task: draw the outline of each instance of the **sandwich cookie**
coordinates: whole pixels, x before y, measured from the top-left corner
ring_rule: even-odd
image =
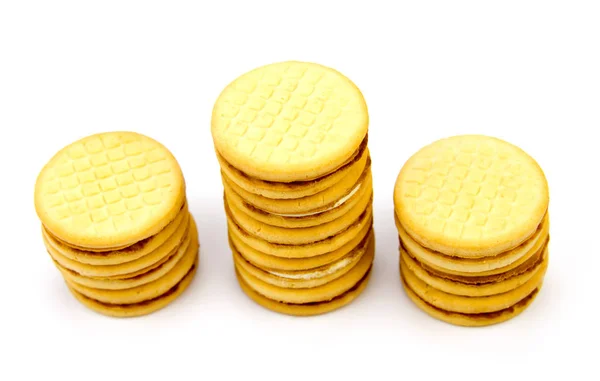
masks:
[[[549,261],[549,192],[545,175],[535,160],[518,147],[496,138],[476,135],[464,135],[440,140],[421,149],[406,162],[399,173],[394,190],[395,219],[399,237],[400,259],[400,272],[403,286],[410,299],[429,315],[452,324],[467,326],[484,326],[506,321],[518,315],[529,306],[541,289]]]
[[[305,181],[282,182],[266,181],[250,177],[235,168],[226,161],[217,152],[217,157],[223,171],[228,179],[247,192],[272,199],[297,199],[310,196],[329,188],[340,181],[350,173],[364,167],[370,157],[368,149],[368,137],[365,137],[360,147],[350,159],[336,171],[328,175],[313,180]]]
[[[239,251],[245,259],[259,267],[268,269],[286,271],[296,271],[312,269],[330,264],[346,256],[357,247],[364,245],[373,228],[372,224],[366,224],[358,233],[358,234],[347,243],[338,249],[322,255],[311,256],[304,258],[288,258],[270,255],[257,250],[246,244],[236,235],[236,231],[232,230],[229,233],[229,241],[232,251]]]
[[[242,290],[257,303],[274,311],[296,315],[313,315],[332,311],[348,304],[358,296],[367,284],[374,255],[373,215],[372,208],[373,198],[371,160],[368,144],[368,112],[364,98],[355,84],[336,70],[317,64],[292,61],[263,66],[242,75],[225,87],[214,104],[211,127],[216,157],[220,164],[224,195],[224,204],[234,265]]]
[[[345,274],[325,284],[309,288],[291,288],[275,286],[256,277],[240,266],[236,266],[236,275],[243,291],[253,300],[260,305],[274,311],[285,314],[299,316],[317,315],[330,312],[346,305],[355,299],[365,288],[370,277],[372,264],[374,258],[375,240],[371,239],[366,251],[360,260]]]
[[[354,265],[360,261],[370,247],[369,246],[374,240],[374,235],[372,229],[370,235],[358,245],[353,248],[350,252],[339,259],[324,265],[303,270],[288,271],[266,268],[257,266],[245,258],[233,247],[234,261],[237,267],[241,267],[244,271],[261,280],[272,285],[287,288],[311,288],[323,285],[329,283],[345,274],[352,269]]]
[[[108,132],[85,137],[63,148],[41,170],[35,185],[35,207],[42,226],[42,238],[47,252],[62,275],[70,291],[84,305],[105,315],[127,317],[148,314],[166,306],[185,290],[193,278],[198,265],[199,251],[197,228],[188,210],[184,177],[176,160],[168,149],[149,137],[131,132]]]
[[[365,195],[372,194],[372,174],[370,169],[362,173],[361,177],[352,190],[332,204],[317,211],[311,211],[298,214],[285,214],[273,213],[263,210],[247,201],[241,196],[236,193],[234,189],[228,186],[226,181],[223,182],[228,201],[255,219],[268,225],[277,226],[287,228],[303,228],[325,224],[343,216],[353,209],[360,200],[364,200]],[[277,203],[276,199],[268,201],[272,203]],[[366,165],[370,167],[370,159]]]

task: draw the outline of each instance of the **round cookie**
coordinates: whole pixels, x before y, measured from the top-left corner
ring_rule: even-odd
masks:
[[[342,166],[334,172],[319,178],[308,181],[280,182],[266,181],[250,177],[237,169],[230,164],[217,153],[216,155],[220,165],[221,169],[233,183],[250,193],[273,199],[294,199],[301,198],[313,195],[333,186],[343,179],[354,167],[364,167],[367,159],[369,156],[369,151],[367,147],[368,137],[365,137],[359,148],[353,156]]]
[[[71,270],[65,268],[61,266],[55,261],[56,266],[70,283],[76,283],[82,286],[99,289],[116,290],[128,289],[140,286],[154,281],[169,273],[188,251],[190,246],[199,246],[197,230],[193,219],[189,222],[192,224],[185,239],[173,255],[172,255],[163,263],[147,272],[128,278],[92,278],[83,276]]]
[[[175,286],[187,275],[198,259],[198,242],[195,238],[190,244],[185,254],[167,274],[149,283],[143,284],[136,287],[125,289],[97,289],[84,286],[66,279],[68,286],[75,291],[84,296],[102,303],[111,304],[134,304],[157,298],[167,292]]]
[[[479,327],[488,326],[505,322],[516,317],[526,310],[529,305],[534,301],[542,287],[541,284],[530,294],[516,304],[506,309],[490,313],[472,314],[465,314],[447,311],[438,308],[426,302],[413,292],[406,283],[402,281],[403,288],[408,296],[415,304],[419,308],[430,316],[439,320],[456,326],[473,327]]]
[[[520,286],[505,293],[479,297],[469,297],[451,294],[438,290],[427,284],[420,279],[406,266],[401,262],[400,270],[403,281],[417,296],[427,303],[441,310],[466,314],[476,314],[496,312],[509,308],[528,296],[543,282],[548,262],[548,257],[546,256],[539,270],[528,280]]]
[[[374,256],[374,241],[371,241],[366,252],[355,266],[351,268],[349,272],[331,282],[317,287],[309,288],[288,288],[278,287],[260,280],[252,275],[240,266],[236,266],[236,269],[246,284],[258,293],[270,299],[291,304],[302,304],[320,302],[330,300],[346,292],[356,285],[366,274],[371,268]]]
[[[232,218],[243,230],[256,237],[272,243],[276,243],[288,245],[302,245],[322,240],[335,235],[344,230],[357,221],[367,208],[372,205],[372,191],[370,191],[347,213],[339,218],[330,222],[311,227],[291,229],[268,225],[256,220],[236,207],[234,203],[228,201],[228,208]]]
[[[61,266],[86,277],[97,277],[104,278],[111,277],[120,279],[133,277],[147,272],[163,264],[170,256],[174,254],[185,238],[190,228],[191,215],[188,213],[184,216],[184,220],[176,230],[165,242],[165,243],[146,255],[133,261],[112,265],[99,266],[82,263],[72,260],[63,255],[52,243],[44,238],[44,243],[50,256]]]
[[[369,118],[366,104],[362,94],[355,84],[336,70],[314,63],[291,61],[271,64],[257,68],[238,77],[223,90],[216,101],[212,112],[211,131],[216,151],[230,164],[249,176],[269,181],[287,182],[312,180],[333,172],[343,165],[358,148],[367,134]]]
[[[103,266],[120,264],[133,261],[149,254],[165,243],[177,230],[186,219],[189,213],[186,203],[177,215],[175,219],[162,230],[155,235],[119,250],[100,252],[90,251],[74,248],[56,238],[42,226],[42,233],[45,240],[57,251],[63,256],[73,261],[91,265],[98,265]]]
[[[269,255],[287,258],[306,258],[325,254],[337,250],[353,239],[366,225],[372,225],[373,218],[371,205],[362,214],[356,222],[346,229],[334,236],[308,244],[302,245],[288,245],[271,243],[254,236],[241,228],[232,217],[226,205],[228,230],[237,236],[241,241],[258,251]]]
[[[351,211],[360,200],[364,197],[371,197],[365,195],[372,192],[372,175],[370,170],[363,182],[356,186],[359,188],[344,202],[333,209],[310,215],[297,217],[276,215],[261,210],[255,207],[244,200],[230,188],[224,185],[224,192],[229,202],[233,204],[239,209],[250,216],[254,219],[268,225],[294,229],[311,227],[327,223],[341,217]]]
[[[525,271],[531,268],[534,263],[542,256],[543,250],[548,244],[549,240],[549,235],[545,239],[537,241],[534,247],[525,255],[518,260],[505,267],[476,273],[471,273],[454,271],[450,271],[446,269],[442,269],[436,266],[426,262],[415,256],[408,249],[406,252],[421,263],[421,265],[429,271],[441,277],[452,280],[457,280],[466,283],[476,284],[488,282],[492,279],[499,281],[508,277]]]
[[[250,193],[239,187],[235,184],[222,172],[222,179],[223,185],[239,195],[243,199],[254,207],[268,213],[285,217],[304,217],[321,213],[337,208],[351,198],[353,194],[357,192],[367,176],[370,172],[370,159],[367,166],[362,167],[353,167],[345,177],[331,187],[323,191],[313,195],[298,199],[271,199]]]
[[[247,260],[237,251],[233,249],[234,262],[237,267],[241,267],[244,271],[264,282],[278,287],[287,288],[314,288],[331,282],[339,278],[349,272],[360,260],[370,247],[375,235],[371,233],[369,239],[357,247],[347,255],[335,262],[316,268],[306,270],[286,271],[266,269],[257,267]]]
[[[473,258],[495,255],[515,248],[535,232],[547,211],[549,200],[548,186],[544,173],[535,160],[518,147],[499,139],[478,135],[462,135],[439,140],[419,150],[403,166],[397,178],[394,193],[395,210],[402,225],[410,236],[422,246],[450,256]]]
[[[185,195],[185,183],[179,164],[167,148],[150,138],[133,132],[108,132],[85,137],[63,148],[42,169],[35,183],[35,209],[43,225],[55,237],[75,247],[99,250],[109,250],[134,244],[158,233],[174,219],[184,203]]]
[[[331,252],[320,255],[303,258],[286,258],[269,255],[261,252],[244,243],[236,234],[235,230],[229,231],[229,240],[232,251],[237,251],[248,261],[256,266],[277,271],[296,271],[312,269],[330,264],[343,258],[348,255],[358,247],[365,246],[368,238],[373,231],[372,224],[363,227],[354,238],[338,249]]]
[[[478,258],[470,258],[452,257],[434,252],[421,246],[410,237],[396,218],[396,225],[403,246],[416,258],[420,261],[429,264],[437,269],[455,274],[460,273],[464,274],[475,273],[488,272],[499,269],[505,269],[509,266],[515,263],[523,263],[522,259],[526,259],[528,254],[531,254],[534,248],[539,248],[539,245],[547,238],[549,231],[549,218],[547,214],[546,216],[532,237],[531,237],[518,246],[506,252],[493,256]]]
[[[544,259],[547,254],[547,247],[542,258],[535,265],[526,271],[497,282],[490,282],[474,284],[464,283],[459,281],[446,279],[429,272],[425,269],[416,261],[409,256],[405,251],[401,249],[401,265],[406,267],[415,276],[431,287],[446,293],[471,297],[478,297],[495,295],[508,292],[517,288],[529,281],[542,267]]]
[[[199,260],[198,257],[188,272],[181,281],[165,293],[151,300],[147,300],[141,303],[129,304],[117,304],[103,303],[93,299],[89,298],[70,287],[68,288],[78,301],[90,309],[101,314],[113,317],[137,317],[150,314],[159,310],[165,307],[177,299],[189,286],[193,280],[196,274]]]
[[[368,283],[372,270],[369,270],[365,276],[351,289],[340,295],[328,301],[305,304],[292,304],[274,301],[254,291],[243,279],[236,270],[236,276],[241,288],[246,295],[259,305],[269,310],[283,314],[294,316],[315,316],[331,312],[339,309],[349,304],[357,298],[365,289]]]

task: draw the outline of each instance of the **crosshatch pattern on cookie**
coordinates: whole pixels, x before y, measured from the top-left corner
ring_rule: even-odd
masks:
[[[309,162],[320,152],[327,152],[328,148],[342,144],[356,135],[356,130],[366,125],[365,106],[357,90],[349,81],[333,71],[326,70],[320,66],[292,62],[270,66],[268,70],[259,69],[245,75],[230,85],[223,93],[215,106],[213,124],[217,126],[220,134],[242,155],[264,162],[279,164]]]
[[[538,213],[547,193],[545,178],[540,168],[525,154],[512,145],[490,138],[465,136],[447,139],[437,142],[425,148],[408,161],[402,171],[397,185],[402,209],[402,216],[407,216],[417,225],[423,227],[427,231],[467,240],[476,240],[482,237],[507,232],[525,223]]]
[[[40,190],[44,211],[51,219],[66,227],[71,226],[78,230],[90,230],[97,234],[108,235],[113,234],[137,221],[143,221],[156,214],[160,214],[172,209],[173,193],[179,192],[182,176],[175,161],[166,149],[156,142],[144,136],[130,133],[119,134],[110,133],[91,136],[73,144],[58,154],[44,170],[40,183]]]

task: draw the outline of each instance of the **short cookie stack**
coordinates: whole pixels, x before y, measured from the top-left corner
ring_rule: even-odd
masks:
[[[212,134],[221,170],[230,244],[238,280],[244,292],[257,303],[271,310],[292,315],[315,315],[335,310],[353,301],[367,285],[374,256],[372,201],[373,194],[369,152],[367,144],[368,117],[367,108],[361,93],[351,81],[335,70],[315,64],[299,62],[286,62],[264,66],[243,75],[226,87],[217,100],[213,111]]]
[[[541,289],[548,263],[549,221],[548,213],[549,193],[545,175],[536,162],[522,150],[506,142],[492,137],[467,135],[448,138],[430,144],[413,155],[402,168],[397,179],[394,196],[396,222],[400,240],[400,270],[404,288],[411,300],[420,308],[435,318],[457,325],[468,326],[483,326],[503,322],[519,314],[529,306]]]
[[[176,159],[164,146],[145,136],[130,132],[109,132],[86,137],[65,147],[48,162],[39,175],[35,187],[35,207],[42,224],[42,235],[46,248],[73,295],[83,304],[96,312],[115,317],[128,317],[144,315],[159,310],[173,301],[189,286],[195,275],[199,256],[198,233],[193,219],[188,210],[184,178]]]

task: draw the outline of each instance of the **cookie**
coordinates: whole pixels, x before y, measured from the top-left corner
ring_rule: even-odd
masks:
[[[55,261],[55,264],[66,280],[70,283],[75,283],[90,288],[110,290],[118,290],[129,289],[143,285],[154,281],[162,277],[173,269],[175,266],[183,257],[187,253],[190,246],[198,246],[198,236],[194,220],[190,218],[190,229],[188,229],[186,237],[179,247],[175,250],[163,261],[158,265],[146,271],[127,274],[125,276],[107,277],[90,277],[84,276],[74,271],[65,268]]]
[[[288,315],[297,316],[314,316],[329,313],[339,309],[349,304],[357,298],[364,290],[367,286],[371,275],[371,270],[351,289],[340,295],[330,300],[321,302],[302,304],[292,304],[280,302],[267,298],[253,290],[242,278],[237,271],[236,276],[243,292],[256,303],[269,310]]]
[[[374,240],[370,240],[367,250],[360,260],[346,273],[340,277],[326,284],[310,288],[287,288],[275,286],[256,278],[241,267],[236,266],[236,273],[242,290],[257,303],[271,310],[292,315],[315,315],[333,311],[345,305],[356,298],[364,289],[369,278],[374,256]]]
[[[358,149],[347,162],[335,171],[322,177],[307,181],[281,182],[263,180],[251,177],[240,171],[225,160],[222,156],[217,153],[217,158],[222,170],[226,175],[228,179],[243,189],[250,193],[273,199],[294,199],[301,198],[313,195],[333,186],[334,184],[338,183],[352,170],[357,167],[364,167],[369,156],[369,152],[367,147],[368,139],[368,135],[363,141]]]
[[[264,282],[278,287],[289,288],[314,288],[329,283],[345,274],[352,269],[371,247],[374,237],[372,230],[370,236],[351,250],[348,254],[337,260],[321,266],[307,269],[290,271],[282,270],[276,270],[257,266],[245,258],[234,248],[232,248],[235,265],[256,278]]]
[[[151,138],[132,132],[107,132],[83,138],[63,148],[41,170],[35,185],[35,209],[44,227],[54,236],[74,247],[102,251],[129,246],[157,234],[175,218],[185,201],[185,181],[177,161],[168,149]]]
[[[483,275],[480,273],[492,274],[497,270],[504,273],[511,265],[515,267],[527,260],[541,245],[548,235],[549,231],[549,217],[546,216],[532,237],[523,242],[518,246],[512,249],[494,256],[490,256],[479,258],[470,258],[452,257],[436,252],[430,250],[421,246],[408,235],[396,217],[396,224],[400,238],[403,244],[410,253],[420,261],[440,271],[455,274],[463,274],[478,273],[478,275]]]
[[[523,284],[516,288],[503,293],[477,297],[470,297],[452,294],[441,291],[428,285],[420,279],[409,269],[405,266],[401,266],[401,271],[402,279],[413,292],[427,303],[445,311],[467,314],[474,314],[496,312],[509,308],[532,293],[542,282],[547,263],[547,260],[543,262],[542,268]]]
[[[409,158],[399,173],[394,190],[394,202],[398,217],[407,233],[423,247],[452,256],[471,258],[491,256],[513,249],[532,236],[542,221],[548,209],[549,197],[548,185],[544,173],[535,160],[518,147],[496,138],[476,135],[466,135],[442,139],[423,148]]]
[[[168,291],[178,284],[189,272],[196,262],[198,257],[198,240],[194,236],[189,244],[185,253],[172,269],[165,274],[154,281],[130,288],[120,289],[104,289],[88,287],[72,281],[67,278],[66,281],[69,287],[88,298],[107,304],[134,304],[155,299]]]
[[[367,106],[362,94],[354,83],[336,70],[316,63],[298,62],[280,62],[259,67],[240,76],[226,86],[217,99],[212,112],[211,131],[216,151],[230,164],[247,175],[264,180],[281,182],[308,181],[333,172],[349,160],[367,135],[369,118]]]
[[[67,258],[75,262],[91,265],[108,266],[121,264],[134,261],[142,257],[146,256],[165,244],[168,239],[172,237],[177,232],[182,233],[187,223],[189,212],[186,202],[183,206],[173,221],[158,233],[153,236],[121,249],[108,251],[90,251],[73,247],[54,236],[42,225],[42,234],[45,241],[62,256]]]
[[[176,300],[189,286],[196,275],[199,259],[196,259],[196,261],[189,270],[187,274],[174,286],[166,292],[156,298],[133,304],[117,304],[105,303],[89,298],[73,289],[69,287],[70,292],[75,296],[77,300],[90,309],[96,312],[107,316],[124,318],[129,317],[137,317],[153,313],[164,308]]]
[[[541,283],[534,291],[532,291],[529,295],[522,299],[517,303],[508,308],[498,311],[488,313],[472,314],[465,314],[447,311],[438,308],[421,299],[403,280],[402,284],[405,291],[409,298],[423,311],[432,317],[453,325],[468,327],[483,327],[502,323],[516,317],[525,311],[530,304],[534,301],[542,287]]]
[[[420,261],[421,266],[430,273],[442,278],[467,284],[484,284],[492,282],[498,282],[526,272],[533,268],[541,259],[545,250],[548,246],[549,240],[548,236],[544,241],[540,241],[531,252],[532,254],[505,268],[473,274],[474,273],[466,273],[458,274],[442,271]],[[417,258],[410,256],[415,260]],[[408,251],[405,252],[410,255]]]
[[[87,277],[99,277],[103,278],[112,277],[132,277],[151,270],[161,264],[175,253],[184,240],[190,228],[191,217],[188,213],[172,235],[160,246],[146,255],[135,260],[114,265],[92,265],[78,262],[68,258],[49,240],[44,236],[43,241],[52,259],[57,262],[60,266]]]
[[[258,267],[269,270],[280,271],[299,271],[312,269],[330,264],[348,255],[358,247],[364,246],[368,238],[373,232],[373,226],[365,224],[363,228],[347,243],[338,249],[324,254],[302,258],[287,258],[274,256],[267,254],[261,252],[244,243],[236,234],[236,230],[230,230],[229,237],[230,244],[232,251],[237,251],[248,261]]]
[[[450,294],[471,297],[478,297],[496,295],[509,292],[523,285],[529,281],[540,271],[545,271],[545,260],[547,256],[547,246],[544,251],[532,265],[524,271],[515,273],[505,278],[494,279],[492,276],[486,279],[479,279],[477,283],[470,281],[463,282],[464,279],[449,279],[429,271],[415,260],[403,250],[401,248],[401,264],[416,277],[426,284],[437,290]]]
[[[370,164],[362,167],[353,167],[345,177],[331,187],[313,195],[296,199],[271,199],[258,195],[250,193],[239,187],[223,174],[222,175],[224,186],[231,189],[250,204],[261,211],[284,217],[305,217],[332,210],[340,206],[347,201],[358,191],[365,179],[370,173]]]
[[[356,221],[347,228],[333,236],[303,245],[288,245],[269,242],[259,238],[244,230],[236,221],[229,212],[227,206],[227,218],[228,228],[243,242],[256,250],[269,255],[285,258],[305,258],[318,256],[335,251],[349,242],[367,225],[372,225],[373,221],[372,210],[371,204],[359,217]]]
[[[241,229],[258,238],[275,244],[294,245],[301,245],[308,244],[326,239],[335,235],[345,230],[355,223],[372,203],[372,190],[369,190],[355,206],[339,218],[329,222],[310,227],[290,229],[266,224],[253,218],[236,207],[234,203],[227,202],[227,206],[232,218]]]

